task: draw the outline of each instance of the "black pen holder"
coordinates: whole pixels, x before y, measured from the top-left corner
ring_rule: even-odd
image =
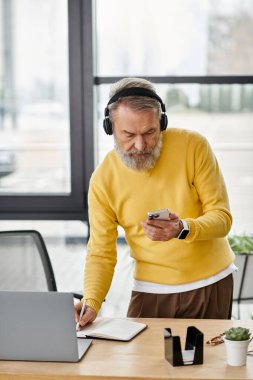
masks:
[[[185,349],[182,353],[181,347],[180,336],[172,336],[172,332],[170,328],[164,328],[164,334],[165,356],[166,360],[169,361],[172,366],[179,366],[190,365],[203,364],[203,350],[204,334],[194,326],[189,326],[187,329],[187,334],[186,338]]]

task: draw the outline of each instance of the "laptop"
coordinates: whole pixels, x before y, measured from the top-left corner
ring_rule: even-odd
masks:
[[[78,339],[76,333],[76,325],[74,317],[73,293],[47,292],[0,291],[0,360],[50,361],[63,362],[78,362],[82,357],[91,345],[92,339]]]

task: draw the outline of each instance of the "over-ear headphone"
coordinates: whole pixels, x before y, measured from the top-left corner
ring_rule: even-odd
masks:
[[[109,105],[115,102],[121,98],[127,97],[130,96],[142,96],[151,98],[155,99],[160,103],[162,112],[161,114],[160,123],[160,130],[163,131],[167,128],[168,121],[166,113],[166,109],[165,105],[159,96],[154,92],[148,89],[140,87],[130,87],[132,88],[127,88],[115,94],[109,101],[104,111],[104,115],[103,126],[104,130],[107,135],[111,135],[113,134],[113,130],[111,121],[109,117]]]

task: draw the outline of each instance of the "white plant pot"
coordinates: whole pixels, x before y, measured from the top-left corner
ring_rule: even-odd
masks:
[[[248,347],[250,340],[239,341],[235,341],[224,339],[227,353],[227,363],[232,366],[241,366],[246,365]]]

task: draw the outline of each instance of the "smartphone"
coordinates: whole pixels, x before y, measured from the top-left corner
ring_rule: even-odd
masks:
[[[166,220],[170,219],[170,210],[166,209],[160,209],[162,210],[158,210],[150,212],[147,213],[147,218],[150,220],[157,219]]]

